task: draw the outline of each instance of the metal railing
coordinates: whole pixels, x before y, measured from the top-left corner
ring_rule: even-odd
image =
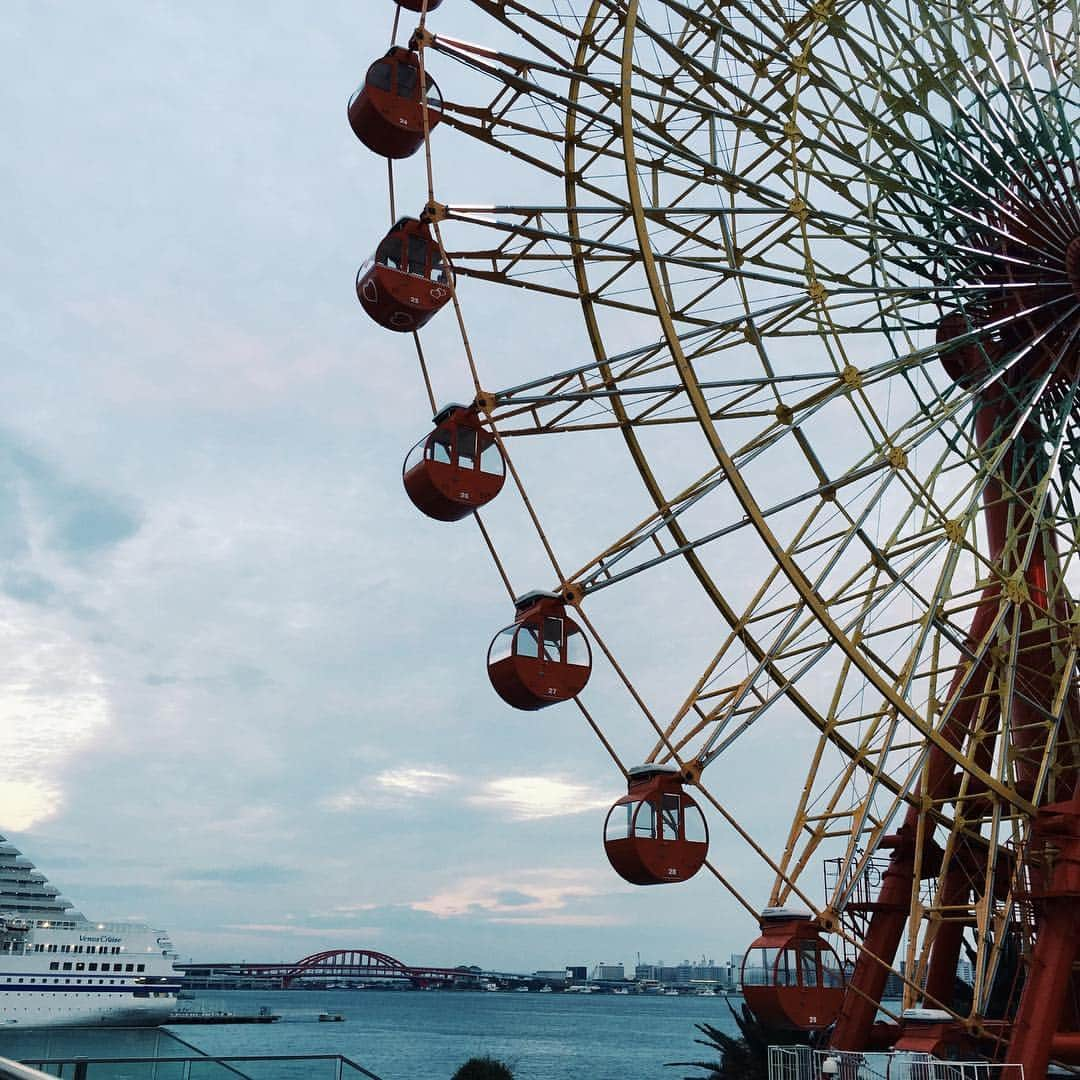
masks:
[[[38,1070],[15,1061],[0,1057],[0,1080],[48,1080],[47,1074],[43,1073]]]
[[[769,1047],[769,1080],[1024,1080],[1023,1066],[1016,1064],[998,1064],[982,1061],[965,1062],[939,1059],[927,1054],[901,1051],[856,1053],[843,1051],[816,1050],[806,1046],[782,1047]]]
[[[217,1056],[199,1054],[188,1056],[141,1057],[82,1057],[38,1059],[16,1062],[0,1057],[0,1080],[362,1080],[382,1080],[377,1075],[347,1057],[333,1054]]]

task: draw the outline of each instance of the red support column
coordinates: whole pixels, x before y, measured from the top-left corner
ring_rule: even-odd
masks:
[[[1045,1076],[1064,1009],[1067,991],[1080,944],[1080,801],[1075,798],[1066,804],[1060,803],[1041,808],[1035,822],[1026,860],[1030,872],[1039,884],[1029,895],[1036,908],[1037,936],[1006,1057],[1007,1062],[1023,1065],[1025,1076],[1034,1078]]]

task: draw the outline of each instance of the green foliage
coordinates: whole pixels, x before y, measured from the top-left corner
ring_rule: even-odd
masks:
[[[789,1031],[782,1032],[762,1024],[743,1002],[739,1013],[727,1002],[728,1007],[739,1028],[740,1037],[733,1037],[708,1024],[694,1025],[706,1037],[695,1039],[696,1043],[717,1051],[722,1055],[718,1061],[678,1062],[668,1063],[672,1067],[690,1067],[705,1070],[706,1077],[688,1077],[684,1080],[768,1080],[768,1049],[770,1045],[781,1045],[806,1040]]]
[[[507,1065],[489,1056],[471,1058],[462,1065],[453,1076],[452,1080],[513,1080],[513,1073]]]

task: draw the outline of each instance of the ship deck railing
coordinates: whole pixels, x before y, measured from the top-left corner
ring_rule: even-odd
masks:
[[[0,1057],[0,1080],[362,1080],[382,1080],[377,1075],[351,1059],[338,1054],[273,1055],[236,1055],[220,1056],[197,1054],[188,1056],[141,1057],[80,1057],[29,1059],[19,1062]]]

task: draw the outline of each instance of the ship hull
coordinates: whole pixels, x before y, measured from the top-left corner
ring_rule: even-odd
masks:
[[[176,998],[145,1001],[134,999],[131,995],[41,991],[33,992],[16,990],[3,992],[0,1002],[0,1030],[16,1028],[20,1029],[62,1027],[115,1026],[119,1027],[154,1026],[164,1023],[176,1007]]]

